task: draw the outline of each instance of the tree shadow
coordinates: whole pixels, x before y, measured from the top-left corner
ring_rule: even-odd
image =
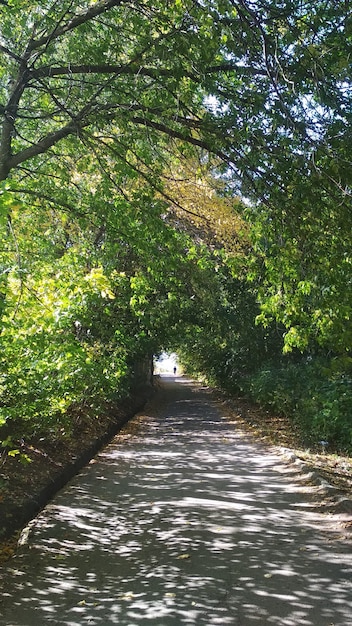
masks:
[[[120,626],[159,625],[215,625],[346,626],[351,623],[352,595],[351,581],[352,563],[350,546],[337,539],[333,520],[321,513],[315,499],[316,488],[307,484],[294,467],[287,467],[277,454],[248,439],[221,415],[207,390],[181,378],[178,383],[165,381],[163,410],[153,409],[137,419],[137,427],[128,427],[62,491],[31,524],[30,540],[26,549],[17,555],[3,573],[3,592],[0,614],[6,626],[28,626],[40,624]]]

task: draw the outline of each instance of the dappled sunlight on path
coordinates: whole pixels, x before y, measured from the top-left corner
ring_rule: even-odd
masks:
[[[28,546],[4,570],[3,602],[0,606],[0,623],[9,626],[29,626],[36,624],[121,626],[158,625],[204,625],[349,626],[352,622],[352,545],[339,539],[334,519],[321,513],[316,502],[317,489],[307,484],[294,467],[285,465],[282,457],[247,438],[222,412],[209,391],[185,379],[166,379],[159,396],[149,408],[122,431],[109,446],[54,499],[32,524]]]

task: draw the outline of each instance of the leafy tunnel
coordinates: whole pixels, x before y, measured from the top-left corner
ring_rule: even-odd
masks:
[[[1,3],[0,78],[0,243],[0,438],[4,455],[16,451],[22,438],[68,437],[78,413],[93,414],[130,393],[136,363],[165,350],[176,351],[186,371],[293,417],[310,443],[322,439],[343,450],[352,449],[351,268],[351,75],[352,18],[349,3],[303,2],[299,0],[175,0],[171,2],[135,0],[46,0],[42,2],[11,0]]]

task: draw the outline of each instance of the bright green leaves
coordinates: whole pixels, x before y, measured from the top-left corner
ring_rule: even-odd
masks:
[[[234,379],[253,370],[263,356],[275,359],[284,346],[285,351],[330,350],[341,353],[350,351],[352,343],[351,236],[351,128],[350,92],[351,22],[346,3],[299,2],[253,3],[224,0],[116,3],[107,10],[107,2],[49,1],[38,3],[9,0],[8,7],[1,7],[0,112],[2,118],[1,177],[11,176],[0,189],[0,280],[2,420],[22,418],[35,428],[70,429],[63,416],[82,403],[91,408],[105,399],[111,401],[127,387],[127,370],[132,359],[172,344],[194,352],[199,363],[208,361],[214,379]],[[245,209],[238,196],[247,197]]]
[[[24,208],[20,219],[11,221],[17,246],[13,253],[14,260],[20,255],[21,264],[8,273],[4,294],[3,330],[1,336],[1,422],[16,420],[20,434],[32,434],[49,433],[63,435],[71,430],[71,413],[75,406],[86,404],[86,411],[92,411],[94,407],[118,397],[126,388],[124,382],[126,371],[126,348],[121,344],[108,343],[103,339],[104,329],[99,334],[94,326],[94,317],[100,317],[103,326],[106,306],[115,298],[111,281],[100,265],[87,270],[88,260],[84,239],[80,248],[74,226],[69,226],[77,242],[69,246],[63,255],[47,255],[46,237],[51,219],[57,223],[57,213],[51,215],[49,210],[43,212],[46,219],[37,223],[34,219],[30,233],[26,221],[27,214]],[[63,232],[69,232],[67,223],[63,219],[61,226]],[[36,243],[34,257],[32,241]]]
[[[351,233],[348,215],[342,227],[341,219],[346,209],[338,204],[323,199],[319,202],[307,191],[307,197],[301,196],[301,211],[297,212],[294,201],[286,200],[286,211],[252,212],[254,248],[258,254],[257,263],[251,265],[251,277],[260,281],[259,298],[262,310],[260,321],[275,319],[283,324],[287,329],[285,344],[287,349],[298,348],[303,351],[309,346],[318,345],[325,348],[340,351],[350,350],[351,344],[351,288],[350,281],[351,267],[349,261],[351,255],[352,245]]]
[[[85,276],[85,280],[93,291],[96,291],[102,298],[106,298],[112,300],[115,298],[115,294],[113,292],[111,288],[111,282],[105,274],[102,267],[96,267],[91,270],[89,274]]]
[[[18,435],[66,436],[71,432],[74,415],[80,410],[93,413],[95,408],[114,401],[129,389],[132,361],[159,350],[182,335],[184,328],[199,327],[217,313],[214,297],[213,261],[219,268],[222,262],[219,250],[212,252],[196,238],[176,229],[158,188],[157,193],[134,176],[128,177],[128,168],[122,169],[111,161],[111,172],[116,176],[124,176],[124,190],[122,194],[105,175],[97,175],[89,156],[82,156],[70,173],[67,187],[58,191],[63,208],[51,201],[55,177],[38,191],[38,199],[29,185],[22,195],[21,210],[15,209],[13,189],[6,197],[12,208],[11,232],[5,235],[6,251],[10,264],[4,289],[3,331],[1,337],[1,421],[16,425]],[[67,211],[67,200],[76,202],[76,210]]]

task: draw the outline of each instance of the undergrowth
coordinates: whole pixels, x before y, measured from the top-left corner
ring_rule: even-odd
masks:
[[[319,361],[293,363],[282,365],[268,364],[250,378],[247,384],[247,391],[251,398],[263,407],[272,409],[290,418],[300,429],[308,445],[323,445],[329,449],[345,453],[352,453],[352,376],[340,371],[336,365],[336,361],[327,362]]]

